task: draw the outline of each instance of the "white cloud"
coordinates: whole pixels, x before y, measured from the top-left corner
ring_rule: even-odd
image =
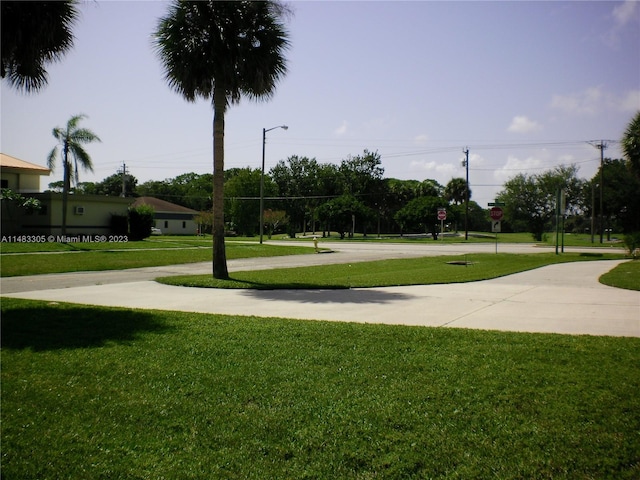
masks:
[[[563,154],[565,155],[560,155],[558,158],[558,163],[562,165],[570,165],[576,162],[576,158],[574,155],[570,154]]]
[[[640,109],[640,89],[632,90],[626,93],[623,97],[619,99],[618,106],[620,110],[634,112]]]
[[[340,136],[341,136],[347,133],[348,127],[348,122],[345,120],[344,119],[341,125],[341,126],[334,130],[334,134]]]
[[[428,135],[424,134],[421,134],[414,137],[414,143],[417,145],[425,145],[429,138]]]
[[[640,89],[630,90],[620,94],[616,94],[607,92],[601,87],[590,87],[581,92],[564,95],[557,94],[552,96],[550,106],[555,109],[563,111],[568,114],[587,115],[593,115],[601,113],[606,110],[611,110],[620,112],[635,111],[640,109]]]
[[[454,173],[459,172],[460,166],[449,163],[439,163],[435,161],[415,160],[410,163],[410,170],[420,174],[431,175],[424,178],[433,178],[442,184],[443,179],[449,180]]]
[[[620,44],[624,41],[623,36],[625,30],[630,27],[626,27],[633,22],[640,23],[640,8],[638,8],[639,0],[626,0],[626,1],[616,4],[611,13],[613,24],[602,36],[605,44],[615,49],[619,48]],[[629,28],[637,28],[637,26],[633,26]]]
[[[501,183],[503,183],[521,173],[531,174],[531,170],[537,170],[541,168],[542,162],[539,158],[534,157],[530,157],[523,159],[518,158],[509,154],[506,164],[502,167],[496,170],[493,175],[495,180]]]
[[[550,107],[565,111],[566,113],[581,114],[588,114],[592,115],[596,113],[602,101],[603,95],[601,87],[590,87],[581,92],[564,95],[553,95]]]
[[[618,26],[623,26],[630,22],[633,18],[637,10],[638,2],[637,0],[627,0],[621,4],[615,6],[612,12],[612,15],[616,22]]]
[[[525,116],[515,116],[507,129],[509,132],[516,133],[527,133],[539,130],[541,129],[541,126],[536,122],[532,120]]]

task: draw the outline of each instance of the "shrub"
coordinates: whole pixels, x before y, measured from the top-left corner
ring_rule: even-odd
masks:
[[[635,259],[640,255],[640,232],[633,232],[628,234],[624,235],[624,241],[625,245],[628,250],[629,254]]]
[[[128,215],[122,215],[112,214],[111,219],[111,233],[115,235],[126,235],[128,232]]]
[[[154,225],[154,208],[148,205],[141,205],[134,208],[130,208],[128,212],[129,218],[129,230],[130,240],[134,241],[138,241],[148,237],[151,235],[151,229]]]

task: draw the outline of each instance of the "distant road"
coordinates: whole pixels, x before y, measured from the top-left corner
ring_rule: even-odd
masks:
[[[321,241],[319,245],[320,249],[331,249],[330,253],[268,257],[228,260],[229,272],[237,271],[293,267],[381,260],[385,259],[412,258],[427,256],[475,254],[480,253],[494,253],[496,248],[495,243],[473,243],[463,244],[439,243],[435,241],[431,243],[387,243],[339,241]],[[94,272],[76,272],[4,278],[0,278],[0,294],[95,285],[121,283],[149,280],[162,276],[212,273],[212,267],[210,262]],[[555,251],[553,247],[539,247],[534,244],[504,244],[498,243],[498,253],[546,253]],[[565,247],[565,252],[606,253],[616,252],[623,253],[624,249],[611,247],[595,248],[579,248]],[[277,241],[267,241],[268,244],[289,246],[294,245],[305,246],[301,242]],[[309,249],[314,249],[311,238],[308,243]],[[42,257],[38,261],[46,261]]]

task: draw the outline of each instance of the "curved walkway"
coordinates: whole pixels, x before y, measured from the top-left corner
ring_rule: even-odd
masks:
[[[210,264],[168,267],[120,272],[89,272],[31,277],[13,281],[14,294],[5,291],[13,279],[2,279],[2,296],[50,301],[133,308],[318,320],[502,330],[508,331],[640,337],[640,292],[609,287],[598,283],[599,276],[615,267],[620,261],[592,261],[553,265],[500,278],[472,283],[342,290],[226,290],[177,287],[159,284],[149,279],[189,268],[193,274],[211,268]],[[256,259],[234,263],[236,270],[250,268],[272,268],[276,263],[324,262],[334,255],[310,255],[305,261],[299,256],[260,261]],[[106,280],[113,276],[110,283],[90,284],[91,275]],[[65,288],[63,278],[75,280]],[[356,261],[354,256],[346,261]],[[337,255],[329,261],[335,262]]]

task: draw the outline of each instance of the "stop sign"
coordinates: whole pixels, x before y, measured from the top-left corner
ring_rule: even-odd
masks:
[[[496,220],[497,221],[502,219],[503,217],[503,212],[502,208],[498,207],[492,207],[490,210],[490,216],[492,220]]]
[[[446,220],[446,210],[442,209],[439,209],[437,213],[437,219],[440,220]]]

